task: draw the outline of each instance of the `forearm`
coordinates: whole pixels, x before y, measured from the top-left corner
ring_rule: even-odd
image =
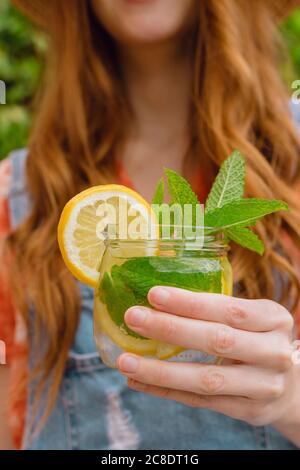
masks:
[[[9,370],[8,366],[0,365],[0,450],[13,450],[13,442],[10,430],[8,424],[8,418],[7,414],[8,408],[8,390],[9,374]]]
[[[295,385],[288,408],[280,420],[274,423],[273,426],[276,429],[288,439],[300,448],[300,367],[294,367],[293,373],[295,379],[294,381]]]

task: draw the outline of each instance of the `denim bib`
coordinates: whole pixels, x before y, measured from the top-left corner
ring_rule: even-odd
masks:
[[[63,378],[55,405],[43,429],[37,436],[32,434],[29,427],[33,398],[33,384],[29,384],[25,431],[23,441],[23,449],[60,449],[129,450],[133,449],[176,450],[229,449],[295,449],[294,445],[270,427],[254,427],[245,423],[208,410],[191,408],[180,404],[133,391],[127,387],[126,380],[116,371],[105,366],[97,353],[93,338],[93,290],[80,283],[81,301],[81,310],[80,321],[73,345],[69,353]],[[27,193],[24,169],[26,161],[27,150],[15,151],[10,155],[13,171],[13,175],[9,203],[13,227],[17,226],[30,211],[30,201]],[[38,417],[43,414],[44,397],[41,401]],[[33,352],[29,351],[29,365],[33,363]],[[33,331],[29,331],[29,344],[32,344]]]

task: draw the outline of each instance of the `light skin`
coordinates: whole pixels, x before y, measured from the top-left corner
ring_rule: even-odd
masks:
[[[122,354],[118,361],[119,372],[128,377],[128,386],[135,390],[182,403],[189,406],[213,410],[257,426],[272,424],[297,445],[300,445],[300,416],[299,403],[300,381],[300,367],[292,364],[291,356],[292,352],[291,340],[294,322],[289,312],[279,304],[268,300],[245,300],[218,294],[195,293],[181,289],[157,286],[149,291],[148,299],[153,308],[133,307],[125,313],[125,321],[130,328],[143,336],[178,345],[184,348],[202,351],[225,359],[221,365],[193,363],[175,363],[149,359],[129,354]]]
[[[156,183],[162,174],[162,167],[169,167],[180,173],[184,173],[187,178],[192,178],[194,167],[184,165],[184,156],[187,150],[189,141],[188,119],[191,101],[192,79],[192,65],[190,48],[187,43],[196,17],[195,12],[197,4],[194,0],[147,0],[135,2],[124,0],[92,0],[94,11],[100,22],[115,40],[118,48],[125,87],[131,109],[131,119],[124,123],[126,135],[122,156],[122,162],[136,190],[148,200],[152,198]]]
[[[191,83],[191,69],[188,61],[188,57],[179,55],[176,47],[172,52],[172,45],[168,44],[163,48],[157,51],[152,49],[148,51],[148,65],[144,55],[143,60],[144,67],[137,65],[136,50],[129,58],[129,52],[122,51],[122,58],[124,75],[133,115],[127,126],[127,135],[122,154],[122,161],[130,178],[134,182],[136,190],[150,201],[153,195],[153,189],[162,173],[162,165],[181,173],[185,172],[187,177],[191,175],[192,168],[183,168],[183,158],[188,146],[188,133],[187,126],[189,110]],[[151,67],[155,56],[155,67]],[[171,78],[176,76],[176,82]],[[178,119],[179,115],[183,119]]]
[[[142,316],[140,307],[130,309],[125,316],[125,320],[130,328],[144,335],[186,347],[214,353],[227,359],[222,365],[175,364],[124,354],[118,360],[119,371],[127,377],[129,386],[138,391],[181,402],[189,406],[211,409],[256,425],[272,424],[296,445],[300,445],[300,367],[292,367],[290,359],[290,346],[292,326],[291,315],[276,303],[264,300],[240,300],[219,295],[191,293],[169,288],[169,298],[164,300],[158,298],[158,287],[149,292],[149,300],[154,309],[143,309],[147,316],[138,327],[137,318]],[[191,77],[191,64],[182,43],[184,33],[192,28],[196,2],[192,0],[92,0],[95,15],[115,40],[119,48],[125,83],[133,112],[131,121],[126,125],[127,137],[122,158],[129,174],[139,192],[149,200],[152,196],[155,184],[161,175],[163,165],[179,171],[183,169],[183,157],[188,141],[188,116],[190,101]],[[0,449],[12,446],[6,419],[0,419]],[[1,394],[8,397],[9,369],[0,367]],[[128,359],[135,359],[137,367],[135,371],[128,371]],[[191,166],[186,173],[186,177],[194,173]]]
[[[257,426],[271,424],[297,445],[300,445],[300,369],[291,363],[291,345],[293,321],[289,312],[278,304],[268,300],[243,300],[220,295],[194,293],[179,289],[155,287],[149,293],[149,301],[153,309],[134,307],[126,312],[125,321],[131,329],[144,336],[181,346],[188,349],[194,349],[225,358],[221,365],[212,365],[164,362],[126,354],[121,355],[118,361],[119,371],[128,378],[128,386],[135,390],[179,402],[189,406],[210,409]],[[119,48],[128,94],[133,111],[133,118],[128,127],[128,136],[123,157],[128,172],[140,192],[148,198],[152,195],[154,184],[161,175],[162,165],[179,169],[182,163],[190,96],[188,90],[191,85],[190,66],[186,59],[186,54],[181,54],[182,32],[191,26],[191,16],[194,12],[195,2],[188,0],[174,2],[170,0],[147,0],[137,3],[124,0],[93,0],[98,6],[99,20],[115,39]],[[174,81],[174,69],[179,80]]]

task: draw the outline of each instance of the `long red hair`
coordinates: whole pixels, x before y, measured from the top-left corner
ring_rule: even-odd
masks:
[[[15,0],[15,4],[34,21],[45,30],[49,38],[49,43],[46,72],[39,95],[37,116],[30,140],[27,167],[27,183],[33,202],[32,210],[23,224],[10,234],[8,244],[15,254],[11,270],[12,285],[17,305],[28,322],[28,299],[36,307],[35,343],[45,343],[44,332],[47,334],[46,350],[33,374],[38,374],[37,401],[48,377],[52,372],[52,382],[46,414],[50,411],[56,397],[63,373],[68,352],[72,344],[78,323],[80,308],[80,301],[77,286],[61,259],[56,238],[56,229],[61,211],[68,200],[82,189],[92,185],[116,181],[114,160],[120,145],[125,138],[123,124],[127,109],[113,41],[96,20],[89,1],[83,0]],[[277,214],[258,224],[257,229],[266,246],[266,252],[263,258],[234,246],[232,254],[235,277],[240,287],[240,295],[275,298],[273,274],[275,269],[284,282],[281,301],[286,302],[288,297],[295,304],[299,287],[296,275],[282,238],[283,228],[300,249],[300,219],[299,198],[293,188],[300,175],[299,157],[300,151],[299,138],[288,109],[289,97],[278,72],[280,63],[278,21],[290,9],[300,3],[295,0],[200,0],[199,7],[198,29],[194,45],[194,63],[193,106],[190,118],[194,159],[205,160],[215,172],[232,149],[237,148],[247,157],[247,196],[285,199],[291,207],[291,212]]]

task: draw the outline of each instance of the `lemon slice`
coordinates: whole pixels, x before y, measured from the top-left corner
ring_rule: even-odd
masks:
[[[62,212],[58,227],[58,242],[64,260],[68,268],[77,279],[95,288],[99,278],[99,268],[105,247],[103,234],[109,225],[116,227],[116,236],[121,229],[123,218],[127,218],[125,222],[129,224],[139,216],[140,230],[147,232],[150,223],[151,238],[158,239],[156,217],[150,205],[136,192],[124,186],[118,185],[104,185],[90,188],[78,194],[67,203]],[[118,211],[122,204],[126,204],[126,211]],[[115,208],[114,217],[107,209],[111,207]],[[135,254],[129,252],[125,254],[129,257]]]
[[[164,343],[158,342],[156,350],[156,357],[161,360],[165,360],[170,358],[184,351],[184,348],[166,343]]]
[[[222,274],[222,294],[226,295],[231,296],[233,291],[233,274],[231,265],[226,256],[222,260],[222,269],[223,267]]]
[[[94,317],[96,337],[97,339],[97,331],[100,331],[105,334],[116,344],[122,349],[127,352],[130,352],[144,356],[151,356],[163,360],[169,359],[183,351],[184,349],[178,346],[173,345],[150,339],[137,338],[130,335],[127,331],[123,331],[120,327],[113,322],[105,306],[99,301],[98,296],[95,296]]]
[[[95,312],[94,316],[95,326],[95,331],[98,330],[105,334],[116,344],[125,351],[135,353],[142,355],[149,355],[151,356],[156,355],[157,341],[149,339],[140,339],[130,335],[128,332],[122,330],[119,326],[114,323],[105,306],[98,300],[98,296],[95,296]]]
[[[58,227],[58,242],[64,260],[68,268],[78,280],[96,288],[100,277],[100,265],[105,249],[105,243],[103,234],[109,225],[114,226],[116,237],[120,236],[121,226],[129,225],[139,218],[139,231],[148,235],[149,223],[151,232],[149,237],[156,241],[159,237],[159,230],[156,217],[151,207],[139,194],[128,188],[120,185],[104,185],[90,188],[78,194],[67,203],[62,212]],[[105,305],[100,302],[96,290],[95,295],[95,333],[98,329],[125,351],[165,359],[173,356],[180,352],[181,348],[154,340],[135,337],[116,324],[111,317]],[[145,244],[135,243],[131,244],[124,242],[117,249],[117,255],[126,259],[133,257],[159,254],[155,248],[150,249],[151,253],[146,252]],[[103,224],[103,216],[108,206],[115,208],[116,220],[107,219],[107,224]],[[128,209],[124,212],[120,209],[121,202],[126,202]],[[99,234],[99,224],[102,226]],[[126,211],[126,220],[123,219]]]

